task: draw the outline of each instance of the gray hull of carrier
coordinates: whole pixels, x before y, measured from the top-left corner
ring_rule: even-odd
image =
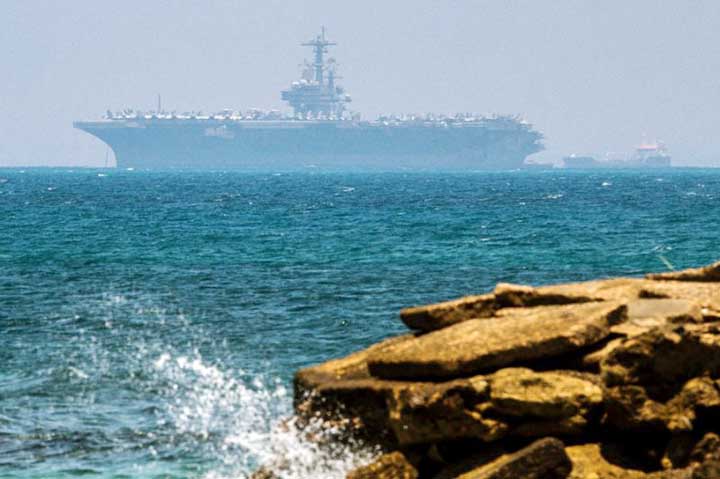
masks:
[[[313,47],[313,62],[306,62],[302,77],[281,94],[281,98],[289,103],[293,110],[293,114],[283,115],[278,112],[225,110],[214,114],[164,112],[159,102],[156,112],[142,112],[127,109],[119,113],[108,112],[103,120],[74,122],[74,126],[102,140],[113,150],[118,168],[302,168],[306,167],[388,169],[513,169],[523,167],[526,156],[542,150],[542,135],[517,117],[462,114],[449,116],[428,114],[381,117],[373,121],[362,121],[358,114],[346,110],[351,98],[337,82],[336,63],[324,55],[334,43],[327,41],[324,31],[303,45]]]

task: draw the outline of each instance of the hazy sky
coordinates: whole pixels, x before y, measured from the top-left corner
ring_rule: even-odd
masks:
[[[532,158],[551,162],[573,152],[599,154],[629,151],[644,138],[665,140],[676,164],[720,164],[720,0],[608,0],[344,1],[205,0],[201,1],[2,0],[0,7],[0,165],[103,165],[107,148],[91,136],[72,129],[72,120],[98,118],[108,109],[152,109],[160,92],[166,109],[215,111],[224,108],[284,108],[278,93],[299,75],[298,66],[309,52],[297,44],[312,37],[323,24],[338,45],[333,52],[340,65],[344,85],[353,98],[352,109],[369,118],[381,113],[465,111],[520,114],[545,134],[547,151]]]

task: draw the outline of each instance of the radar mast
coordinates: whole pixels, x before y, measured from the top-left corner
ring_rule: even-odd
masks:
[[[301,44],[303,46],[309,46],[313,47],[314,55],[314,61],[313,65],[315,74],[315,81],[322,86],[324,82],[324,72],[326,68],[324,61],[324,54],[328,52],[327,47],[337,45],[337,43],[328,41],[325,37],[325,28],[324,25],[321,29],[321,33],[312,40]]]
[[[324,26],[319,34],[313,39],[300,45],[312,47],[314,56],[314,62],[308,66],[312,68],[313,76],[303,73],[301,80],[293,82],[290,89],[282,91],[282,99],[287,101],[293,108],[297,117],[303,118],[326,119],[341,119],[345,108],[345,104],[351,101],[350,96],[344,93],[344,89],[335,82],[338,77],[336,73],[337,65],[332,57],[326,60],[325,56],[328,52],[328,47],[337,45],[326,38]]]

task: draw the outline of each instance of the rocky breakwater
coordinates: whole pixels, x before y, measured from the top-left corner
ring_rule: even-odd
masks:
[[[401,319],[413,332],[389,339],[352,355],[298,371],[295,378],[295,408],[300,418],[318,419],[340,439],[355,438],[377,446],[384,451],[373,463],[350,472],[348,478],[436,478],[440,479],[559,478],[720,478],[720,262],[704,268],[650,275],[644,278],[622,278],[540,287],[500,284],[491,293],[402,310]]]

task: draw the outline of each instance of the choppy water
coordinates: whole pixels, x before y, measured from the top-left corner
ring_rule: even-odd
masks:
[[[289,477],[342,477],[345,470],[368,459],[372,452],[327,454],[279,420],[291,414],[291,374],[296,368],[346,353],[404,329],[396,316],[400,307],[484,291],[499,281],[539,284],[615,275],[638,275],[647,271],[703,264],[719,257],[720,170],[684,170],[649,172],[521,172],[457,174],[270,174],[64,170],[0,170],[0,477],[244,477],[257,465],[284,456],[292,466]]]

